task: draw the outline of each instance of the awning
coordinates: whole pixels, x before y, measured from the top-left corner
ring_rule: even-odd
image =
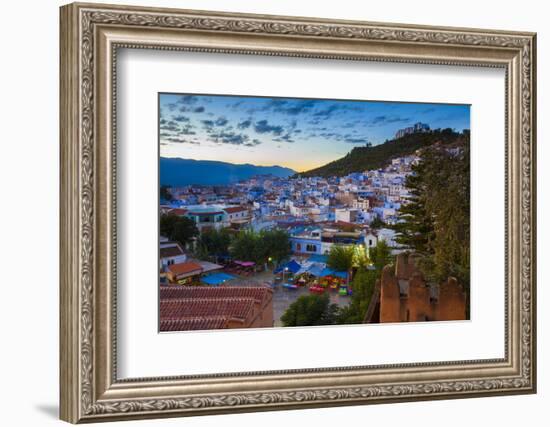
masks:
[[[238,260],[233,262],[236,264],[245,267],[251,267],[255,265],[255,263],[254,262],[238,261]]]
[[[299,272],[302,267],[301,266],[297,261],[293,260],[292,260],[287,263],[279,266],[275,271],[275,273],[288,272],[295,274]]]
[[[324,269],[324,266],[321,264],[313,264],[308,270],[307,272],[312,275],[317,277],[321,277],[321,273]]]
[[[222,273],[216,273],[205,276],[201,278],[201,281],[209,285],[217,286],[222,284],[228,281],[235,279],[235,276],[226,273],[220,272]]]

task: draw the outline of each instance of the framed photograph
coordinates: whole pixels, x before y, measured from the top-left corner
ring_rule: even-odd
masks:
[[[73,4],[61,7],[61,302],[60,325],[61,418],[71,423],[193,415],[529,393],[536,392],[536,331],[535,34],[528,33],[88,4]]]

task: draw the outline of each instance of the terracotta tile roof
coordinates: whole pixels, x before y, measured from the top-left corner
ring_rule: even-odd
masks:
[[[255,300],[251,298],[189,298],[185,299],[169,299],[160,301],[160,316],[161,320],[179,319],[186,318],[202,318],[216,316],[221,316],[245,320],[253,313]]]
[[[219,215],[225,213],[222,211],[197,211],[193,212],[189,212],[190,215],[200,216],[207,215]]]
[[[173,257],[185,254],[179,245],[174,246],[160,248],[160,258],[164,258]]]
[[[169,271],[173,274],[177,276],[184,274],[197,273],[202,273],[202,268],[199,264],[192,262],[185,262],[183,263],[173,264],[168,266]]]
[[[172,209],[167,213],[176,215],[181,216],[185,215],[188,211],[187,209],[177,208],[173,208],[175,209]]]
[[[160,300],[179,299],[191,299],[196,298],[200,299],[217,298],[251,298],[258,302],[262,301],[267,297],[271,296],[273,292],[271,288],[265,287],[254,287],[238,286],[216,287],[194,286],[169,286],[160,288]]]
[[[223,329],[227,328],[228,318],[224,316],[212,316],[210,317],[202,317],[188,318],[164,320],[160,320],[160,331],[163,332],[195,330],[218,329]]]
[[[357,228],[361,226],[357,225],[359,224],[342,221],[338,221],[333,224],[337,227],[353,227]]]
[[[224,209],[228,214],[244,211],[248,211],[249,210],[245,207],[228,207]]]

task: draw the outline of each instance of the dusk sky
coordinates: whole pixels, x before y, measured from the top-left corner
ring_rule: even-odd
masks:
[[[277,165],[291,168],[299,172],[317,167],[344,156],[355,146],[363,146],[368,142],[376,145],[392,138],[397,130],[421,122],[426,123],[432,128],[452,128],[458,131],[470,128],[470,106],[458,105],[364,101],[343,101],[337,100],[172,94],[160,94],[160,156],[165,157],[176,157],[199,160],[215,160],[238,164],[247,163],[266,166]]]

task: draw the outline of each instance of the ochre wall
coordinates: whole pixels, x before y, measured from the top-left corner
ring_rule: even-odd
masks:
[[[396,257],[396,267],[386,266],[382,271],[380,287],[380,323],[434,320],[438,321],[449,320],[466,320],[466,296],[462,287],[455,278],[451,277],[445,282],[441,283],[437,295],[432,299],[430,288],[416,267],[414,257],[400,254]]]

